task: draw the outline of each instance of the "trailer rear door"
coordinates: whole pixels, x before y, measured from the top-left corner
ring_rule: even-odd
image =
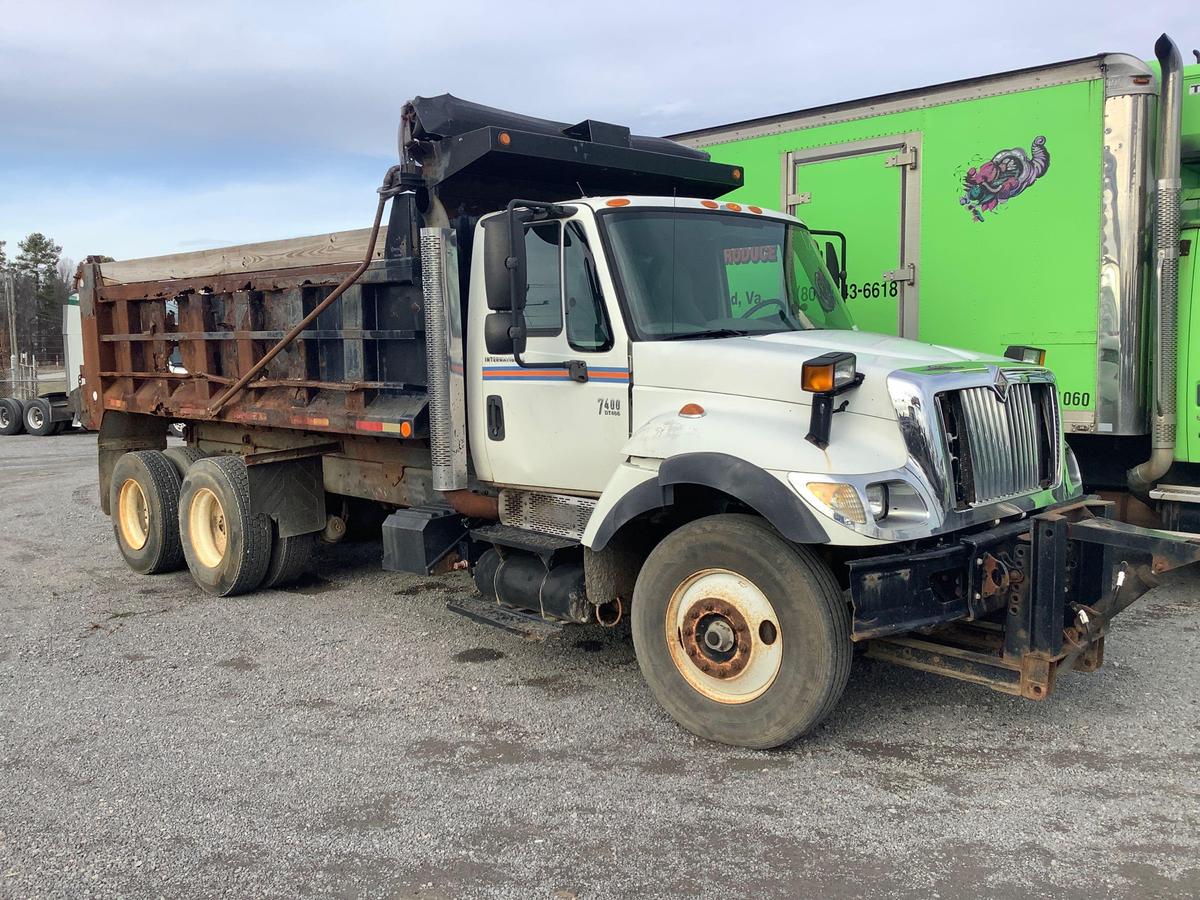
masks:
[[[846,300],[857,324],[864,330],[916,338],[918,326],[917,304],[918,278],[919,178],[920,134],[906,134],[824,146],[788,153],[785,158],[787,182],[787,209],[812,229],[834,231],[846,235]]]

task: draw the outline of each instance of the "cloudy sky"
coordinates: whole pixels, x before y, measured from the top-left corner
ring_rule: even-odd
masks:
[[[198,3],[0,0],[0,234],[11,257],[20,238],[34,230],[49,234],[75,261],[92,252],[127,258],[365,226],[374,210],[374,187],[396,156],[396,125],[407,97],[445,93],[567,122],[591,118],[627,124],[640,133],[661,134],[948,80],[1115,50],[1150,57],[1156,35],[1168,30],[1189,57],[1200,31],[1183,0],[1050,0],[1042,3],[836,2],[557,0],[445,0],[436,3],[214,0]]]

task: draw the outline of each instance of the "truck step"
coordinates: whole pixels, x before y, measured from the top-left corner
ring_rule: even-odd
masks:
[[[1150,491],[1151,499],[1190,503],[1200,503],[1200,487],[1185,485],[1160,484]]]
[[[579,546],[578,541],[572,538],[538,532],[501,524],[474,528],[470,533],[475,540],[504,547],[521,550],[538,555],[548,554]]]
[[[506,606],[477,597],[463,597],[447,603],[447,609],[481,624],[488,625],[530,640],[541,641],[561,631],[563,623],[545,620],[537,614]]]

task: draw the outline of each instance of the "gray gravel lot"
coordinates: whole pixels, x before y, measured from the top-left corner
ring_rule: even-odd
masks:
[[[319,577],[300,588],[216,601],[199,593],[185,572],[145,578],[125,569],[96,498],[94,435],[55,438],[0,438],[0,897],[204,895],[627,897],[637,896],[1144,897],[1200,895],[1198,577],[1187,572],[1151,593],[1122,617],[1099,674],[1068,674],[1050,702],[1034,704],[928,675],[859,661],[840,708],[818,734],[789,749],[761,754],[707,744],[679,730],[655,704],[641,680],[627,633],[574,627],[536,644],[447,613],[445,602],[470,590],[466,578],[422,579],[382,572],[377,543],[326,548]]]

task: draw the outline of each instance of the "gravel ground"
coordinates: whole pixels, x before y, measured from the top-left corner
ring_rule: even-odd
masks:
[[[1069,673],[1050,702],[1034,704],[921,673],[859,661],[840,709],[817,734],[789,749],[760,754],[708,744],[680,731],[654,703],[639,674],[627,633],[571,627],[537,644],[448,613],[445,602],[470,591],[466,578],[422,579],[382,572],[377,543],[325,549],[319,576],[300,588],[216,601],[201,594],[185,573],[138,577],[124,567],[96,498],[93,435],[55,438],[0,438],[0,893],[4,897],[197,895],[462,897],[791,896],[953,897],[966,896],[1154,897],[1200,895],[1200,765],[1197,576],[1185,572],[1128,610],[1109,639],[1106,668],[1091,676]]]

